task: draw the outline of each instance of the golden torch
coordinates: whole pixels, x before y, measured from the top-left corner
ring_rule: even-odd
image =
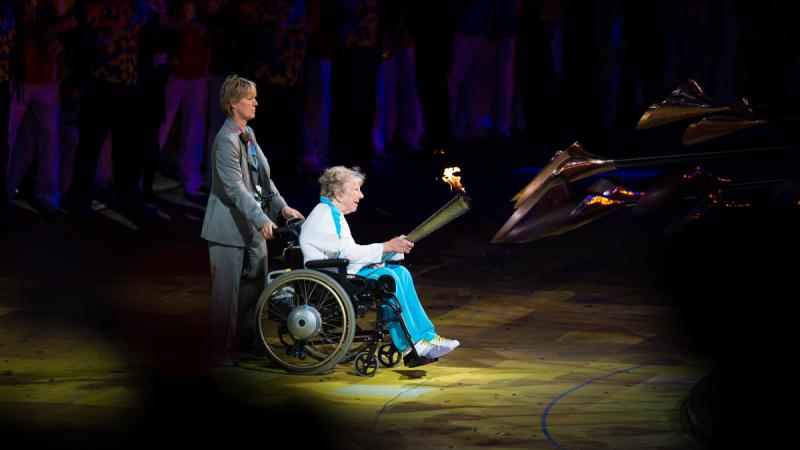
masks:
[[[450,185],[452,191],[454,188],[457,192],[455,196],[442,207],[424,221],[412,231],[406,235],[406,239],[415,243],[447,224],[451,222],[471,209],[471,199],[466,195],[465,190],[460,181],[461,176],[453,175],[461,172],[459,167],[445,168],[442,178],[443,181]],[[395,255],[395,253],[386,253],[382,259],[385,262]]]

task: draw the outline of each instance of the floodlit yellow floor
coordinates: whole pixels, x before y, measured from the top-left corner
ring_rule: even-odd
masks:
[[[500,282],[476,285],[439,281],[428,273],[417,277],[418,289],[440,334],[461,340],[462,346],[436,363],[412,369],[400,366],[379,369],[375,377],[357,377],[351,365],[340,365],[331,373],[310,376],[288,375],[253,355],[243,355],[240,367],[214,367],[205,372],[226,396],[251,406],[279,410],[286,401],[313,406],[335,432],[342,448],[388,449],[445,448],[606,448],[649,449],[701,448],[682,427],[681,407],[693,385],[709,371],[705,363],[683,348],[671,325],[671,310],[655,301],[637,301],[649,295],[640,288],[574,284],[551,290],[516,289]],[[143,363],[135,344],[97,329],[87,328],[67,311],[49,311],[44,321],[35,310],[12,300],[15,290],[26,290],[28,281],[7,277],[0,281],[6,287],[0,314],[0,412],[5,422],[47,432],[64,427],[87,429],[114,427],[139,411],[148,386],[143,380]],[[161,322],[195,320],[204,317],[209,286],[203,277],[142,278],[115,281],[128,287],[122,291],[115,289],[114,305],[120,316],[158,317]],[[596,298],[628,298],[625,302],[573,301],[588,294]],[[113,289],[115,280],[108,280],[107,289]]]

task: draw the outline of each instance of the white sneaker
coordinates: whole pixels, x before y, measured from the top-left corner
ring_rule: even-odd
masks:
[[[460,341],[447,339],[437,336],[430,344],[434,347],[425,355],[430,358],[438,358],[450,352],[454,349],[460,345]]]
[[[426,357],[424,356],[430,357],[429,353],[437,348],[436,346],[429,342],[423,339],[414,345],[414,347],[419,357]]]
[[[439,346],[446,347],[452,350],[459,346],[460,342],[457,340],[448,339],[438,335],[430,342],[433,344]]]

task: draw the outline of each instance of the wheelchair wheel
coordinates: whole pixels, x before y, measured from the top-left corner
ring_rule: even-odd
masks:
[[[351,302],[347,294],[339,284],[327,275],[314,270],[300,269],[279,276],[269,284],[260,297],[256,309],[256,323],[258,335],[270,359],[280,367],[291,373],[314,374],[330,370],[344,357],[351,344],[355,330],[354,314]]]
[[[384,344],[379,348],[378,353],[378,358],[381,364],[385,367],[393,367],[399,363],[400,359],[400,353],[393,344]]]
[[[378,364],[378,360],[373,353],[366,352],[362,352],[355,356],[354,362],[354,366],[357,373],[362,376],[374,376],[377,370]]]

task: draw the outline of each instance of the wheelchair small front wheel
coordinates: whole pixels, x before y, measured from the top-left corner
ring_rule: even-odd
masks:
[[[400,353],[394,345],[395,344],[384,344],[379,348],[378,353],[378,358],[381,364],[385,367],[393,367],[399,363],[400,359]]]
[[[357,354],[354,360],[354,366],[357,374],[363,376],[374,376],[377,370],[378,364],[378,360],[373,353],[367,352],[362,352]]]

